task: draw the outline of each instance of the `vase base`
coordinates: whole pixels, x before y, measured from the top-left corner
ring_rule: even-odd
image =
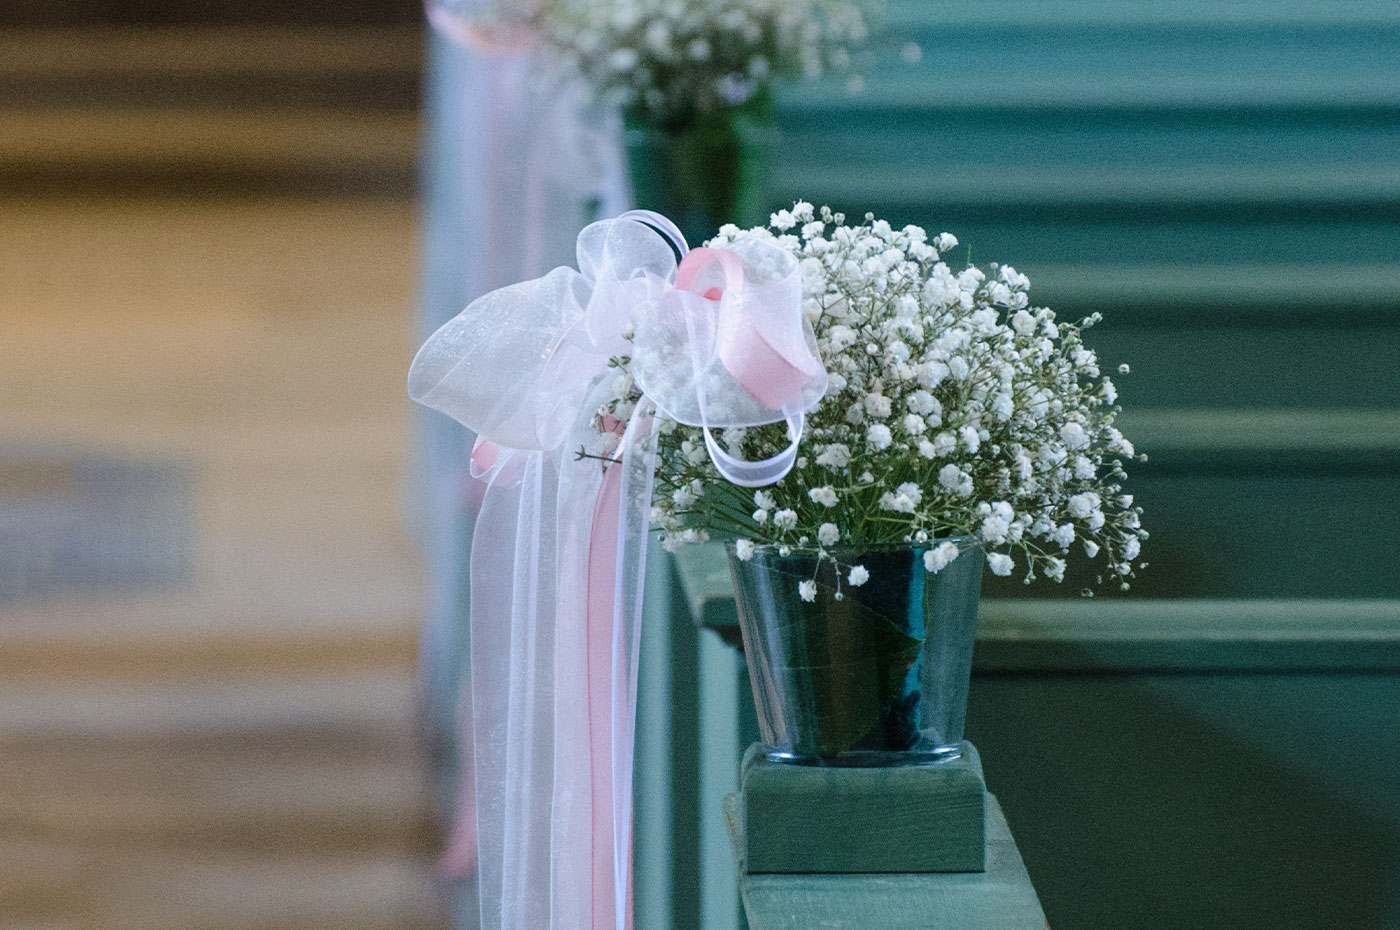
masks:
[[[849,750],[830,756],[811,755],[782,750],[766,750],[762,753],[768,761],[783,764],[813,766],[865,768],[937,765],[953,762],[962,758],[964,744],[958,743],[940,745],[922,742],[906,750]]]
[[[740,783],[747,828],[747,873],[799,873],[810,877],[826,873],[913,873],[979,871],[985,867],[985,785],[975,747],[965,742],[958,759],[940,764],[914,764],[873,767],[825,767],[771,762],[757,743],[749,748],[741,767]]]

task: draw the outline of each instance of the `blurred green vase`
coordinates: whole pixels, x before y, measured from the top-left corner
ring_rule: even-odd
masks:
[[[631,181],[636,207],[661,213],[677,224],[693,248],[713,236],[720,225],[731,222],[745,228],[766,222],[770,212],[765,193],[775,145],[776,131],[773,124],[771,98],[763,92],[739,106],[694,115],[683,122],[661,126],[639,120],[634,114],[625,113],[625,140]]]
[[[744,647],[765,754],[772,761],[817,765],[878,766],[932,763],[956,758],[962,736],[985,552],[971,542],[957,541],[968,547],[936,575],[926,571],[922,555],[932,546],[889,545],[862,549],[829,549],[827,559],[806,551],[782,555],[777,546],[757,546],[748,560],[738,559],[733,542],[728,548]],[[870,578],[858,587],[848,583],[849,571],[855,564],[865,566]],[[815,597],[804,600],[798,587],[805,581],[815,582]]]

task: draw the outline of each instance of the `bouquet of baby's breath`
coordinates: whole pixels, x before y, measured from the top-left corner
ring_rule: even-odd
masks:
[[[867,37],[866,11],[874,0],[617,0],[605,4],[594,0],[553,0],[539,7],[533,21],[547,43],[609,103],[621,105],[643,123],[664,127],[685,124],[699,114],[741,105],[761,94],[775,77],[813,77],[850,70],[852,50]]]
[[[755,543],[818,552],[893,543],[927,546],[925,568],[936,573],[957,555],[959,537],[985,546],[991,572],[1062,580],[1072,550],[1106,562],[1103,575],[1127,585],[1144,539],[1139,507],[1121,489],[1122,461],[1134,458],[1134,448],[1115,426],[1117,391],[1081,335],[1099,316],[1072,323],[1060,322],[1050,309],[1029,306],[1026,277],[1005,264],[954,272],[942,258],[958,243],[947,233],[930,240],[918,226],[896,229],[868,214],[863,225],[847,226],[842,215],[801,203],[771,216],[771,229],[723,227],[709,245],[721,247],[747,236],[771,239],[797,257],[804,277],[804,305],[829,377],[828,391],[808,417],[801,454],[789,475],[771,487],[749,493],[723,480],[707,456],[700,429],[662,420],[658,490],[652,514],[668,549],[716,534],[735,537],[738,558],[751,557]],[[755,461],[775,454],[789,442],[781,425],[722,431],[721,442],[731,453]],[[636,402],[636,391],[619,378],[619,398],[599,415]],[[842,566],[849,584],[859,586],[870,577],[863,565]],[[815,583],[803,582],[803,597],[815,596]]]

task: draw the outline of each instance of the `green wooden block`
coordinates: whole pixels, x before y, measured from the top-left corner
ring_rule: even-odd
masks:
[[[987,831],[985,872],[879,874],[751,874],[745,861],[745,803],[738,792],[725,797],[724,808],[739,869],[740,892],[750,930],[916,930],[1045,930],[1045,917],[1018,851],[995,798],[987,794]],[[835,841],[851,837],[856,831],[847,827]]]
[[[741,781],[746,827],[746,867],[749,873],[920,873],[981,871],[985,864],[985,787],[978,758],[970,743],[965,743],[959,759],[932,765],[873,768],[839,768],[774,763],[765,759],[758,744],[751,746],[744,758]]]

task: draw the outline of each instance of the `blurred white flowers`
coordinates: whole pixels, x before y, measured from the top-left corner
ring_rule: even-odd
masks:
[[[853,50],[868,37],[867,15],[876,0],[573,0],[545,0],[531,7],[530,25],[563,62],[582,76],[606,102],[627,107],[644,122],[658,126],[687,122],[694,114],[742,105],[762,92],[775,77],[806,78],[850,71]],[[785,229],[793,226],[792,214],[778,214],[776,228]]]

